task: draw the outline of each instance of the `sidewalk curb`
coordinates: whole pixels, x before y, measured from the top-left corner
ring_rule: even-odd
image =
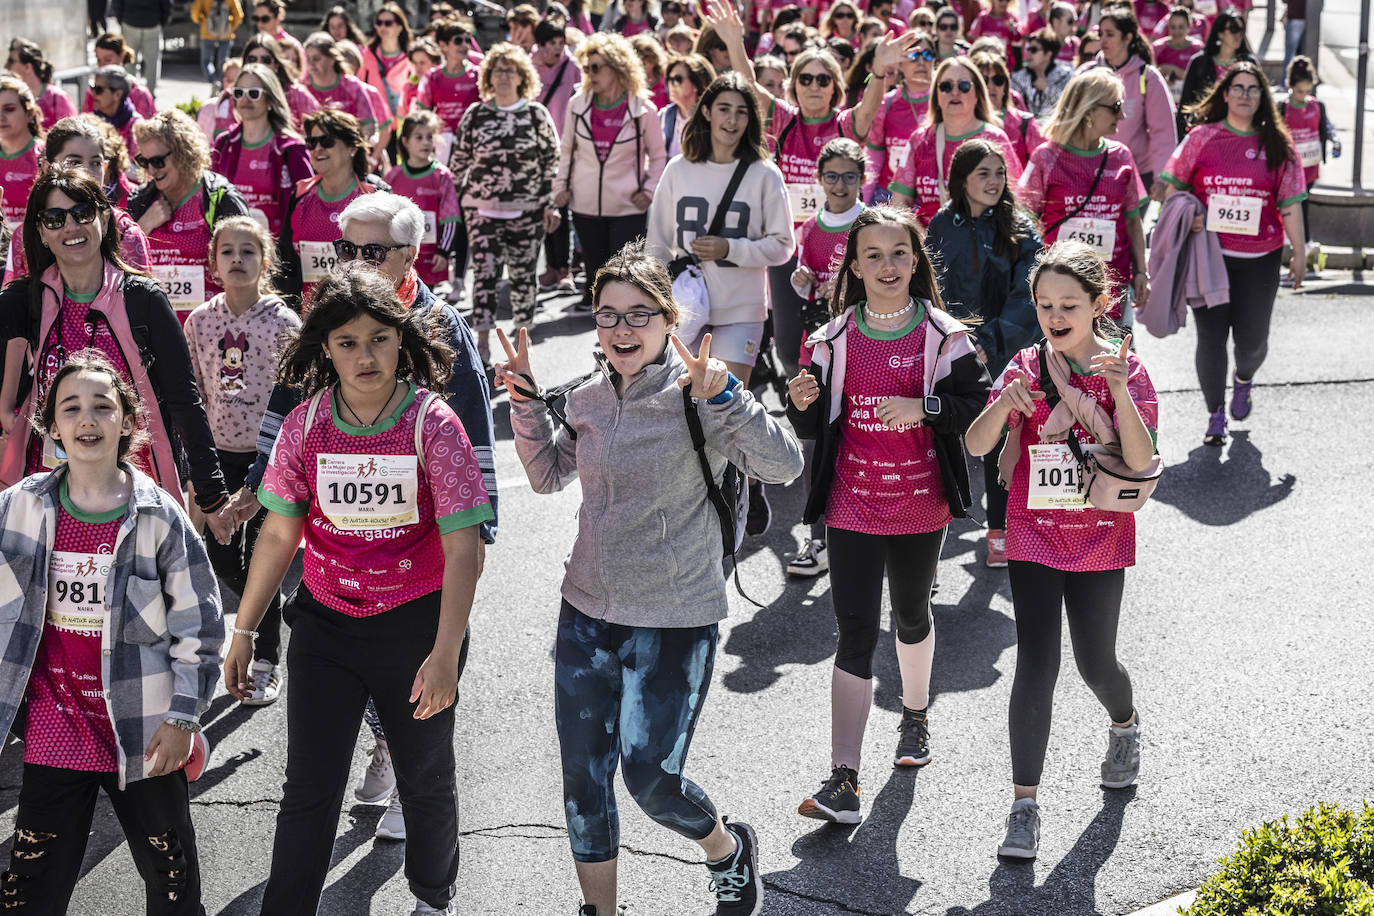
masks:
[[[1179,908],[1191,906],[1196,895],[1196,891],[1190,891],[1157,903],[1135,912],[1130,916],[1176,916]]]

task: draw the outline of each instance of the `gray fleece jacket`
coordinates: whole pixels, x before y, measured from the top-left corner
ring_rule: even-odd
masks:
[[[534,491],[551,494],[580,478],[583,492],[577,536],[566,562],[561,595],[583,614],[615,624],[649,627],[695,627],[714,623],[727,616],[728,604],[720,528],[693,451],[677,380],[687,369],[671,346],[662,359],[628,381],[623,399],[606,376],[600,376],[567,394],[566,417],[578,436],[574,441],[540,401],[512,402],[511,417],[517,451]],[[740,386],[726,405],[697,402],[709,463],[719,482],[728,460],[765,483],[787,484],[801,473],[804,458],[793,434]]]

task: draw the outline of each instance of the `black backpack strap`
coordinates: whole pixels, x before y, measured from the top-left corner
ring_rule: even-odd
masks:
[[[739,594],[757,607],[764,607],[745,593],[740,582],[735,547],[735,519],[733,509],[716,483],[704,450],[705,440],[697,407],[690,393],[690,388],[682,388],[684,411],[692,443],[707,491],[708,499],[716,510],[724,547],[728,550],[733,566],[733,576],[736,589]]]
[[[516,386],[516,392],[529,399],[542,402],[553,416],[564,428],[572,440],[577,440],[577,434],[568,421],[565,414],[555,406],[555,402],[601,373],[597,370],[555,387],[539,392],[533,390],[536,386],[532,378],[526,374],[520,376],[528,382],[530,387]]]
[[[707,235],[717,237],[724,227],[725,218],[744,175],[750,164],[748,160],[740,159],[725,189],[724,193],[710,224]]]

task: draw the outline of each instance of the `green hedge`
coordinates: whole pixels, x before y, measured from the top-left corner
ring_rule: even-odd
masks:
[[[1366,802],[1361,814],[1325,802],[1311,809],[1291,824],[1287,816],[1244,833],[1237,851],[1221,860],[1222,869],[1199,889],[1195,901],[1184,916],[1374,916],[1374,804]]]

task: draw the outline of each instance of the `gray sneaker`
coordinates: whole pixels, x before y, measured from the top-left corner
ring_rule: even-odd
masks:
[[[1138,714],[1135,723],[1125,728],[1120,728],[1114,725],[1109,726],[1108,746],[1105,758],[1101,766],[1101,787],[1109,789],[1122,789],[1135,784],[1140,768],[1140,747],[1139,743],[1140,723]]]
[[[1038,856],[1038,843],[1040,835],[1040,814],[1037,802],[1030,798],[1022,798],[1015,802],[1007,819],[1006,835],[998,849],[998,856],[1017,859],[1032,860]]]

